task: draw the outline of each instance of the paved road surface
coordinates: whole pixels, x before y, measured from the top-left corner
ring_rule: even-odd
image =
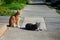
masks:
[[[25,9],[23,11],[23,15],[22,13],[23,18],[29,17],[27,18],[32,18],[32,21],[34,16],[34,18],[37,17],[41,18],[42,17],[44,19],[47,30],[48,31],[31,31],[23,29],[15,28],[9,27],[7,31],[4,35],[4,36],[1,37],[0,40],[60,40],[60,15],[56,13],[54,9],[51,9],[49,8],[45,5],[27,5]],[[8,21],[9,17],[1,17],[0,15],[0,23],[7,24],[8,24]]]
[[[38,17],[36,18],[40,18],[43,17],[45,21],[47,29],[50,30],[59,30],[60,28],[60,16],[56,11],[56,10],[48,8],[46,5],[32,5],[34,6],[30,5],[27,5],[23,12],[22,16],[27,17],[33,18],[31,19],[34,20],[32,19]]]

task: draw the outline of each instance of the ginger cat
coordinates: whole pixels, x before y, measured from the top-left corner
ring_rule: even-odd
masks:
[[[23,10],[18,11],[20,10],[17,10],[16,14],[12,15],[9,20],[9,26],[15,27],[19,27],[20,29],[19,21],[20,23],[20,15],[22,11]]]

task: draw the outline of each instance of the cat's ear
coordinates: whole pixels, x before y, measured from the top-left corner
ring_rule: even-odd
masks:
[[[19,11],[20,10],[17,10],[17,14]]]
[[[17,10],[17,12],[21,13],[23,11],[21,10]]]
[[[40,24],[40,22],[36,22],[36,24]]]
[[[17,12],[20,12],[20,10],[17,10]]]

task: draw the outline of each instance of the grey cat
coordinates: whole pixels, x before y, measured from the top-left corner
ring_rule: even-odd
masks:
[[[27,30],[42,30],[38,27],[40,27],[40,23],[36,22],[35,24],[29,23],[26,24],[25,27]]]

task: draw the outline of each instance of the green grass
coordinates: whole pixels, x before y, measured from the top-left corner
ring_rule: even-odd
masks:
[[[8,13],[0,14],[0,16],[10,16],[16,14],[13,12],[6,12]]]
[[[23,3],[13,3],[11,4],[4,4],[0,5],[0,7],[7,7],[8,9],[12,9],[17,10],[18,9],[22,9],[27,5]]]
[[[18,10],[19,8],[19,10],[23,9],[26,5],[27,4],[23,3],[16,2],[11,4],[6,4],[0,3],[0,16],[10,16],[15,14],[15,12],[10,11],[12,10]]]
[[[0,7],[0,16],[10,16],[16,14],[14,12],[9,9],[4,7]]]
[[[13,12],[8,11],[4,13],[0,13],[0,16],[10,16],[16,14]]]

